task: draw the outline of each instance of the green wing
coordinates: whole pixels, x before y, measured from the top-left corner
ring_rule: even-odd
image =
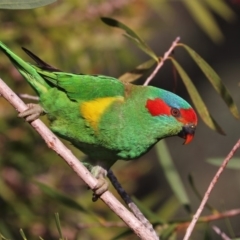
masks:
[[[41,77],[45,79],[48,83],[50,82],[53,86],[65,91],[70,99],[75,101],[90,100],[98,98],[111,97],[120,96],[124,96],[124,85],[118,80],[112,77],[105,76],[101,75],[92,75],[76,74],[66,73],[50,65],[41,59],[29,50],[25,48],[21,48],[36,62],[36,66],[32,65]]]
[[[111,77],[100,75],[94,75],[74,74],[62,72],[52,72],[44,71],[38,68],[37,71],[45,80],[49,82],[54,86],[66,92],[66,93],[70,99],[75,101],[90,100],[98,98],[124,96],[124,87],[123,83],[116,79]]]

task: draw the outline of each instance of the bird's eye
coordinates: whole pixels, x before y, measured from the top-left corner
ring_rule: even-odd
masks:
[[[180,115],[180,111],[176,108],[172,108],[171,111],[172,116],[177,117],[181,116]]]

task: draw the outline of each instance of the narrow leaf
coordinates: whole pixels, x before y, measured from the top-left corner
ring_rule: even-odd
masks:
[[[172,4],[170,4],[169,0],[163,0],[159,1],[153,0],[148,0],[148,2],[152,9],[154,9],[154,12],[156,12],[160,18],[162,20],[158,26],[158,28],[163,27],[164,22],[166,25],[166,22],[168,26],[172,26],[174,24],[174,20],[172,16],[173,16],[177,13],[174,10],[174,5]]]
[[[162,229],[164,230],[161,232],[161,234],[160,239],[163,240],[169,240],[172,235],[175,234],[175,231],[178,225],[179,224],[171,224],[167,227]]]
[[[30,9],[39,7],[44,6],[50,4],[54,2],[56,2],[56,0],[6,0],[0,0],[0,9]]]
[[[234,157],[236,158],[233,158],[231,159],[226,167],[226,168],[230,169],[239,170],[240,168],[240,158]],[[206,160],[208,161],[207,162],[215,166],[219,166],[217,167],[221,166],[221,165],[223,161],[223,159],[219,158],[210,158]]]
[[[167,199],[161,206],[160,208],[156,210],[158,212],[154,213],[166,221],[172,218],[179,209],[179,208],[181,205],[181,203],[180,203],[175,195],[173,195]]]
[[[58,202],[70,208],[77,210],[81,212],[88,213],[88,212],[85,208],[75,201],[59,192],[52,188],[42,183],[38,182],[34,182],[44,193],[53,199],[54,199]]]
[[[193,59],[203,72],[214,88],[222,98],[225,102],[230,110],[234,117],[239,118],[239,115],[237,107],[232,98],[228,90],[223,83],[218,75],[205,60],[192,49],[188,46],[183,44],[179,44],[179,45],[184,47]]]
[[[139,65],[134,69],[122,75],[118,78],[119,80],[125,83],[129,83],[134,81],[141,77],[142,76],[152,68],[155,63],[155,61],[151,59],[151,60],[145,62]]]
[[[55,213],[55,220],[59,235],[60,236],[60,240],[61,240],[65,239],[63,237],[61,225],[59,215],[59,213]]]
[[[208,126],[212,129],[220,133],[221,134],[225,135],[224,131],[222,129],[213,118],[210,114],[206,106],[198,92],[196,88],[187,74],[177,61],[172,58],[170,58],[174,65],[177,71],[182,79],[189,94],[198,112],[202,119],[205,123]]]
[[[159,60],[155,54],[146,44],[146,43],[141,40],[141,42],[137,39],[132,37],[132,36],[125,34],[123,34],[125,37],[132,41],[143,51],[157,62],[159,62]]]
[[[208,8],[207,8],[202,0],[183,0],[183,2],[188,9],[190,13],[197,23],[202,29],[214,42],[218,42],[222,41],[224,37],[214,18],[213,19],[213,15]]]
[[[159,60],[157,56],[147,44],[137,35],[134,31],[124,24],[114,19],[110,18],[102,17],[101,20],[106,24],[112,27],[116,27],[121,29],[125,31],[126,34],[123,35],[125,36],[131,40],[141,49],[152,58],[157,62],[159,62]]]
[[[140,210],[152,224],[154,221],[155,225],[156,223],[161,224],[165,223],[166,222],[162,219],[160,219],[160,217],[144,204],[139,201],[136,197],[132,197],[132,199],[136,205],[137,205]]]
[[[27,240],[26,236],[23,230],[21,228],[20,230],[20,234],[23,239],[23,240]]]
[[[0,219],[0,231],[1,229],[0,236],[0,240],[9,240],[14,239],[13,233],[11,228],[11,231],[10,228],[9,224],[7,224],[5,219]],[[1,190],[2,192],[2,189]],[[5,237],[6,236],[8,237]]]
[[[200,201],[201,202],[203,198],[203,197],[200,193],[196,186],[193,178],[191,174],[188,175],[188,180],[193,191]],[[214,213],[218,213],[217,209],[216,209],[213,207],[208,203],[206,203],[205,206],[207,208],[214,214]]]
[[[116,235],[115,237],[111,238],[111,240],[114,240],[125,239],[125,237],[126,237],[133,234],[132,230],[128,229],[126,230],[121,233]]]
[[[157,144],[156,148],[158,159],[163,169],[166,176],[168,182],[171,187],[172,190],[175,194],[178,199],[188,212],[191,212],[190,202],[186,192],[183,184],[176,168],[169,152],[166,144],[164,140],[162,140]]]
[[[208,223],[203,224],[205,225],[204,228],[204,233],[203,240],[213,240],[212,236],[211,232],[212,234],[212,230]]]
[[[206,4],[216,13],[224,19],[229,22],[233,22],[232,21],[237,19],[237,16],[233,10],[227,4],[224,0],[212,1],[214,0],[205,0]]]

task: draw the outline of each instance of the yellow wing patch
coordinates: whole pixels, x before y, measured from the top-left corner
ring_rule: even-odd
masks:
[[[101,117],[105,110],[115,101],[124,101],[124,98],[122,97],[107,97],[105,98],[99,98],[89,101],[85,102],[80,105],[80,111],[82,115],[88,122],[94,130],[97,130],[98,124]]]

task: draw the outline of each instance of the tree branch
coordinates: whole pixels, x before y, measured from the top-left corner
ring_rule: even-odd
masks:
[[[231,240],[229,237],[216,226],[213,226],[212,228],[216,233],[217,234],[223,239],[221,240]]]
[[[144,84],[142,85],[147,86],[149,83],[155,76],[159,70],[163,65],[164,63],[172,53],[174,49],[177,45],[180,40],[180,37],[177,37],[170,47],[167,52],[166,51],[163,57],[154,70],[144,83]]]
[[[40,134],[45,141],[49,148],[53,149],[56,153],[62,157],[66,162],[77,174],[92,190],[98,182],[91,174],[82,164],[63,143],[47,128],[41,120],[37,119],[31,123],[32,127]],[[130,212],[126,208],[108,191],[101,195],[101,200],[107,204],[111,210],[112,210],[133,230],[137,236],[144,240],[156,240],[155,235],[148,229]],[[7,101],[11,103],[18,112],[21,112],[27,109],[27,107],[24,103],[5,83],[1,78],[0,81],[0,93]]]
[[[148,228],[155,236],[157,240],[159,238],[154,230],[152,225],[135,204],[127,193],[123,188],[116,177],[112,171],[113,170],[109,170],[107,175],[115,189],[116,189],[118,193],[131,210],[137,219],[142,223],[143,223],[146,228]]]
[[[240,146],[240,139],[239,139],[230,152],[224,160],[222,164],[217,172],[213,178],[203,198],[201,203],[190,224],[187,229],[186,233],[183,240],[187,240],[189,239],[194,228],[199,218],[201,213],[203,210],[205,205],[209,198],[210,194],[211,193],[219,178],[226,166],[237,150]]]
[[[19,97],[23,99],[27,99],[37,101],[39,101],[39,97],[37,96],[26,94],[18,94]]]
[[[229,218],[235,216],[240,215],[240,209],[233,209],[223,212],[216,213],[211,215],[203,216],[199,218],[198,223],[205,223],[214,221],[219,220],[225,218]],[[178,231],[182,231],[182,230],[187,228],[190,225],[191,221],[185,221],[180,223],[176,226],[176,230]],[[178,222],[173,221],[169,222],[172,224]]]
[[[240,215],[240,209],[233,209],[220,213],[216,213],[211,215],[207,215],[199,218],[198,224],[199,223],[207,223],[219,220],[225,218],[233,217],[239,215]],[[102,222],[100,223],[87,223],[73,224],[76,228],[81,229],[88,228],[92,228],[109,227],[107,228],[114,227],[126,227],[126,225],[122,222]],[[177,231],[182,231],[188,227],[190,223],[190,221],[186,220],[188,221],[170,221],[164,224],[165,227],[167,227],[174,224],[176,226],[174,230]]]

